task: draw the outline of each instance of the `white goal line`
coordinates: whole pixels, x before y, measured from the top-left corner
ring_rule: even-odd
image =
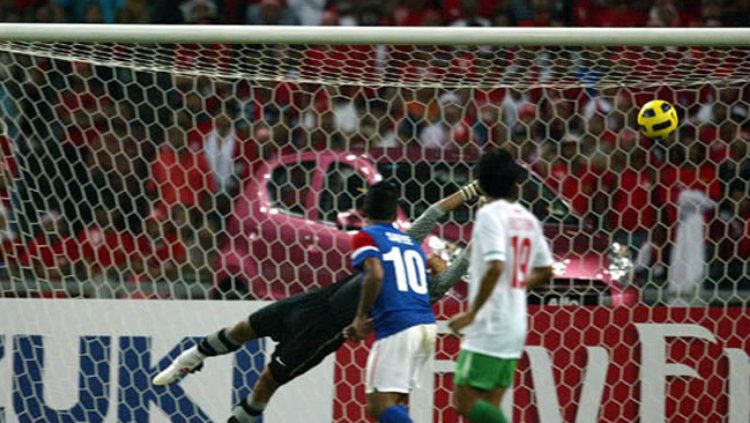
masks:
[[[1,23],[0,28],[0,42],[71,42],[94,43],[220,43],[255,44],[374,44],[419,45],[484,45],[507,46],[655,46],[750,46],[750,28],[529,28],[507,27],[479,28],[437,27],[369,27],[275,26],[199,25],[137,25],[115,24],[45,24]]]

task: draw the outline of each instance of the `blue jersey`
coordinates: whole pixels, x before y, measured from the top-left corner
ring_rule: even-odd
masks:
[[[376,338],[381,339],[416,325],[434,323],[435,319],[429,302],[428,287],[429,280],[426,268],[426,259],[420,245],[412,238],[389,224],[379,224],[366,227],[356,234],[353,240],[352,262],[354,267],[361,270],[364,262],[369,258],[374,257],[380,260],[384,273],[382,288],[372,310],[372,316],[375,322]]]

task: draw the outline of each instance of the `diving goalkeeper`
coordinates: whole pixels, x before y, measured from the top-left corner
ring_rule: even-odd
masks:
[[[199,370],[206,358],[233,353],[244,343],[262,337],[269,337],[277,343],[270,361],[263,371],[250,396],[233,408],[229,423],[254,423],[261,414],[277,389],[316,366],[328,355],[336,351],[344,342],[343,330],[349,325],[356,315],[363,275],[357,273],[327,287],[313,290],[275,302],[253,313],[245,320],[207,336],[196,345],[185,351],[153,379],[154,385],[166,385],[178,380],[181,376]],[[478,196],[477,183],[472,183],[428,208],[414,223],[406,233],[421,243],[442,216]],[[432,257],[428,262],[434,270],[429,289],[431,303],[437,302],[468,270],[468,259],[465,250],[448,267],[438,258]]]

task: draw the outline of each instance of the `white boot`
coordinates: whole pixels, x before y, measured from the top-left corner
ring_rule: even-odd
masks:
[[[177,380],[184,375],[200,370],[202,367],[205,356],[197,350],[197,346],[193,346],[193,347],[182,352],[168,367],[153,378],[152,382],[154,385],[161,386],[170,384]]]

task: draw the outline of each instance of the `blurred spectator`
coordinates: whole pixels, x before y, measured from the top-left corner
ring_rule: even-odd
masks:
[[[320,21],[320,26],[339,26],[339,19],[338,15],[335,11],[331,10],[326,10],[321,14]]]
[[[150,243],[150,248],[144,258],[145,269],[148,280],[162,281],[167,280],[171,281],[178,280],[180,276],[180,270],[187,260],[187,249],[181,237],[179,227],[187,227],[185,209],[179,206],[172,209],[168,215],[163,209],[155,209],[145,222],[146,230],[146,236]]]
[[[356,21],[359,26],[369,26],[388,25],[391,23],[388,18],[390,12],[386,9],[394,2],[382,2],[375,0],[366,0],[358,2]]]
[[[513,22],[515,24],[522,26],[526,23],[532,22],[534,17],[534,6],[531,1],[519,0],[510,0],[507,7]]]
[[[142,220],[148,214],[149,200],[145,193],[143,175],[148,174],[148,154],[139,154],[139,151],[145,153],[131,134],[138,131],[136,124],[126,125],[122,120],[114,120],[110,125],[111,129],[95,140],[91,146],[93,151],[88,160],[88,182],[85,187],[87,203],[94,204],[100,204],[110,210],[117,210],[121,218],[109,220],[116,225],[116,230],[127,230],[138,233],[142,232]]]
[[[489,148],[502,146],[507,139],[508,130],[504,125],[500,118],[501,108],[497,105],[490,103],[486,103],[479,106],[477,114],[477,119],[474,125],[472,136],[478,146],[485,148]]]
[[[161,148],[152,166],[149,188],[156,193],[157,203],[157,208],[163,209],[167,214],[176,204],[205,211],[212,209],[213,194],[217,189],[216,183],[212,175],[212,170],[203,153],[191,149],[188,145],[186,135],[182,129],[174,126],[167,129],[166,136],[168,144]]]
[[[503,98],[501,104],[503,112],[503,121],[508,128],[513,127],[516,123],[519,117],[522,106],[527,106],[534,107],[530,101],[527,92],[522,92],[514,88],[508,88],[506,94]]]
[[[35,22],[46,23],[66,23],[68,20],[64,10],[60,4],[60,3],[55,0],[48,0],[38,3]]]
[[[313,25],[328,25],[332,24],[330,20],[326,22],[323,18],[324,12],[327,0],[287,0],[289,9],[294,10],[299,19],[299,24],[308,26]]]
[[[247,12],[246,23],[253,25],[300,25],[300,21],[294,9],[286,5],[284,0],[261,0],[258,4],[252,5],[248,7]]]
[[[154,2],[154,8],[151,17],[151,23],[160,24],[180,24],[186,22],[185,17],[181,8],[181,4],[187,0],[159,0],[158,2]]]
[[[508,23],[520,26],[562,26],[568,24],[570,21],[567,8],[571,2],[559,0],[536,0],[530,1],[512,0],[506,5],[508,16]],[[499,9],[496,13],[498,17],[503,17],[503,15]]]
[[[147,0],[126,0],[125,6],[119,10],[117,17],[118,23],[127,24],[145,24],[150,23],[150,7]]]
[[[668,277],[668,291],[673,298],[671,303],[677,305],[688,305],[684,302],[694,298],[697,289],[705,278],[706,266],[705,225],[704,216],[707,211],[712,209],[717,205],[704,192],[696,190],[686,189],[681,191],[678,198],[679,218],[674,244],[670,256],[670,267]]]
[[[255,166],[251,166],[251,175],[254,175],[257,167],[271,159],[277,155],[280,147],[274,143],[272,129],[266,124],[262,122],[259,122],[255,124],[251,130],[251,138],[256,145],[258,150],[258,158],[255,163]]]
[[[4,119],[0,118],[0,203],[7,206],[10,201],[10,191],[12,187],[13,180],[18,174],[18,166],[14,156],[12,142],[9,136],[7,127],[5,123]]]
[[[346,136],[349,136],[358,132],[361,118],[360,113],[355,103],[358,99],[361,100],[361,96],[356,87],[342,87],[339,93],[330,92],[332,99],[332,111],[336,129]]]
[[[13,155],[11,141],[7,133],[7,129],[3,119],[0,119],[0,162],[0,267],[7,267],[8,258],[16,260],[17,253],[13,250],[16,245],[18,237],[14,228],[15,225],[11,225],[12,213],[11,192],[14,180],[17,174],[17,165]]]
[[[731,142],[729,152],[729,157],[721,163],[719,174],[722,186],[725,191],[724,198],[733,198],[735,192],[742,193],[750,199],[750,150],[749,141],[742,137],[737,137]]]
[[[210,0],[187,0],[182,3],[179,8],[182,13],[182,18],[186,23],[201,24],[211,24],[217,22],[217,8],[215,3]]]
[[[402,2],[400,6],[395,10],[394,17],[394,23],[398,26],[423,26],[425,18],[433,12],[435,11],[428,0],[407,0]]]
[[[721,205],[717,217],[710,223],[708,236],[711,253],[710,255],[708,280],[704,284],[709,289],[750,289],[750,262],[745,258],[750,257],[750,192],[748,188],[749,177],[741,181],[735,180],[727,188],[727,195]]]
[[[464,107],[459,97],[450,91],[441,95],[438,100],[441,112],[441,117],[425,128],[420,137],[420,142],[424,148],[433,149],[458,148],[466,145],[471,142],[471,129],[464,121]]]
[[[340,0],[333,3],[333,6],[327,10],[337,16],[338,24],[342,26],[355,26],[358,24],[357,20],[355,3],[350,0]]]
[[[656,0],[649,13],[648,26],[657,27],[676,27],[681,26],[680,17],[674,4],[673,0]]]
[[[586,216],[591,214],[591,201],[598,182],[596,173],[590,167],[586,159],[581,153],[581,137],[569,133],[563,139],[560,145],[560,153],[558,158],[552,162],[547,181],[550,186],[570,202],[574,210],[581,215]]]
[[[109,210],[104,207],[97,207],[94,213],[95,219],[93,224],[78,234],[77,238],[82,254],[83,261],[87,268],[89,277],[100,274],[106,274],[111,272],[126,273],[132,274],[141,272],[143,268],[143,257],[149,253],[150,243],[143,237],[138,237],[130,231],[115,229],[124,226],[119,222],[124,218],[118,210]]]
[[[491,22],[486,18],[479,15],[480,9],[480,0],[463,0],[461,3],[461,17],[451,23],[452,26],[470,27],[487,27],[491,25]]]
[[[670,146],[669,151],[668,163],[660,171],[660,175],[655,194],[657,203],[662,207],[665,213],[662,217],[663,221],[672,223],[677,221],[678,215],[678,200],[680,192],[685,189],[695,190],[705,193],[711,200],[718,201],[721,196],[721,188],[716,164],[710,162],[706,153],[707,147],[702,143],[694,140],[688,147],[679,142]]]
[[[609,183],[614,189],[611,208],[608,210],[609,226],[614,232],[615,240],[629,246],[636,252],[647,240],[649,233],[656,223],[656,211],[653,206],[651,200],[652,191],[655,183],[653,173],[648,163],[646,150],[636,145],[634,137],[620,140],[620,149],[611,157],[612,169],[607,175]]]
[[[99,24],[104,23],[103,11],[101,7],[98,3],[91,2],[86,5],[84,14],[83,22],[89,24]]]
[[[422,20],[422,26],[429,27],[436,27],[443,26],[444,22],[442,17],[440,13],[434,10],[428,10],[425,14]]]
[[[373,99],[366,102],[366,106],[359,131],[363,138],[368,141],[368,145],[375,147],[390,148],[400,146],[400,141],[397,136],[395,129],[395,122],[388,102],[381,99]]]
[[[55,0],[62,6],[68,10],[71,18],[71,22],[98,23],[115,23],[118,12],[125,6],[126,0]]]
[[[62,216],[55,211],[46,211],[40,217],[41,229],[34,238],[19,250],[18,263],[25,268],[29,268],[35,277],[45,280],[59,280],[74,274],[76,265],[81,259],[78,243],[70,231],[70,227]]]
[[[221,222],[227,217],[231,209],[232,200],[242,188],[242,183],[249,177],[258,157],[258,149],[256,145],[238,132],[237,125],[239,110],[237,103],[232,100],[224,103],[218,112],[214,120],[212,129],[206,134],[202,144],[202,151],[211,170],[217,189],[214,212],[218,213],[218,218]]]
[[[239,110],[237,104],[233,102],[228,102],[223,105],[214,120],[212,129],[206,135],[203,142],[203,151],[210,167],[217,186],[220,192],[231,195],[238,190],[240,179],[246,176],[255,159],[256,153],[250,151],[248,143],[241,138],[236,128]]]
[[[14,248],[19,244],[18,234],[12,229],[11,222],[12,215],[7,205],[0,205],[0,267],[4,270],[9,267],[12,267],[18,259],[18,251]]]
[[[712,0],[704,1],[702,6],[701,21],[702,26],[709,27],[718,27],[722,26],[722,7],[720,1]],[[735,16],[744,24],[747,25],[747,17],[741,15],[746,15],[747,9],[739,16]]]

